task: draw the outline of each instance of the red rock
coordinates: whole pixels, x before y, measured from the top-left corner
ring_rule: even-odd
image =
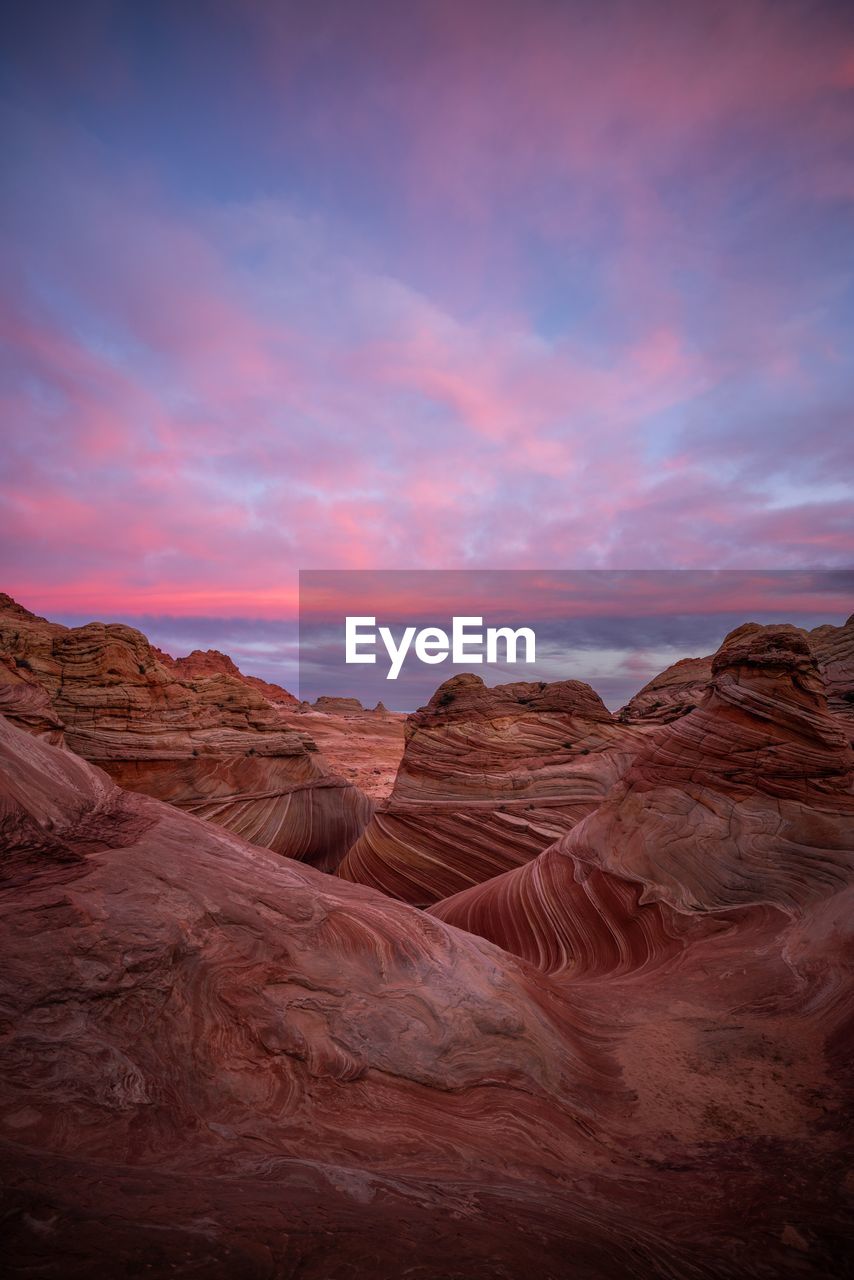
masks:
[[[809,632],[809,643],[825,681],[829,710],[841,719],[850,740],[854,742],[854,614],[842,626],[824,625]]]
[[[477,675],[458,675],[441,686],[427,706],[407,719],[405,751],[390,800],[380,808],[339,868],[340,876],[423,906],[532,859],[595,807],[622,770],[642,731],[618,723],[590,687],[575,681],[510,684],[489,689]]]
[[[712,657],[682,659],[667,668],[642,688],[618,714],[619,718],[628,723],[665,723],[678,718],[692,710],[704,700],[712,677]]]
[[[792,627],[746,625],[731,633],[712,660],[713,680],[702,706],[653,733],[598,809],[531,865],[447,899],[432,909],[438,917],[478,933],[550,970],[636,968],[642,956],[654,957],[658,946],[668,951],[693,914],[769,904],[786,911],[847,882],[854,856],[854,755],[827,704],[824,684],[804,632]]]
[[[404,748],[404,726],[406,718],[403,714],[384,711],[318,711],[313,706],[303,705],[294,713],[286,712],[283,718],[288,725],[311,736],[325,759],[336,773],[351,782],[376,803],[387,800],[392,790]]]
[[[213,651],[166,663],[141,632],[123,625],[95,623],[71,629],[39,618],[13,603],[0,608],[0,653],[46,695],[54,725],[64,726],[66,743],[71,749],[107,770],[122,786],[157,797],[213,821],[275,851],[332,870],[366,824],[372,804],[360,790],[333,772],[318,755],[312,740],[283,719],[288,706],[274,705],[253,680],[242,676],[230,659]],[[12,708],[8,694],[4,709],[26,727],[33,727],[33,709]]]
[[[319,697],[310,705],[314,710],[339,714],[347,714],[364,715],[366,711],[359,699],[354,697],[334,696],[324,696]]]
[[[556,1172],[574,1150],[580,1170],[603,1166],[585,1116],[609,1075],[568,1005],[513,958],[402,905],[261,849],[148,797],[119,790],[103,772],[0,719],[0,830],[3,834],[0,997],[6,1018],[0,1046],[0,1138],[7,1188],[36,1178],[40,1203],[49,1203],[53,1251],[74,1235],[81,1200],[95,1179],[108,1238],[127,1187],[140,1186],[136,1209],[144,1223],[165,1213],[169,1227],[200,1221],[212,1200],[226,1218],[263,1198],[265,1185],[281,1208],[292,1197],[313,1215],[310,1240],[288,1240],[289,1217],[273,1249],[297,1258],[317,1251],[342,1204],[368,1241],[374,1217],[389,1224],[411,1196],[429,1211],[433,1233],[449,1209],[463,1220],[496,1193],[520,1220],[533,1185],[541,1185],[547,1204]],[[370,1258],[382,1257],[387,1243],[380,1237],[367,1247]],[[78,1274],[73,1259],[53,1259],[64,1275]],[[496,1129],[503,1131],[500,1171],[494,1153]],[[180,1268],[183,1246],[170,1260]]]
[[[258,677],[242,673],[230,657],[216,650],[194,650],[187,656],[171,660],[173,668],[181,677],[196,677],[215,676],[223,674],[239,679],[257,691],[270,702],[290,707],[299,706],[298,700],[290,693],[277,684],[266,681]]]
[[[850,1217],[845,1198],[854,908],[850,854],[835,848],[833,822],[813,828],[825,844],[797,849],[763,849],[764,880],[746,847],[749,887],[732,877],[726,904],[695,905],[699,890],[717,898],[734,844],[670,846],[614,821],[633,788],[647,787],[646,822],[712,822],[730,783],[717,756],[724,726],[744,772],[732,802],[762,806],[794,791],[797,806],[845,815],[847,747],[826,709],[815,667],[791,634],[737,634],[716,665],[715,690],[704,707],[656,731],[616,789],[623,796],[600,829],[593,813],[534,865],[584,865],[579,886],[588,902],[585,963],[555,967],[553,976],[425,913],[248,844],[228,832],[142,795],[122,792],[88,763],[0,720],[0,1007],[0,1147],[4,1228],[11,1274],[70,1280],[99,1277],[345,1277],[503,1280],[628,1280],[685,1277],[757,1280],[793,1273],[816,1280],[845,1275]],[[611,857],[609,835],[618,827],[628,847]],[[683,807],[695,784],[701,803]]]

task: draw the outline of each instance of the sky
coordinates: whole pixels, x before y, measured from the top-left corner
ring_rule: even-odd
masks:
[[[0,585],[31,609],[62,620],[123,619],[191,646],[272,628],[293,643],[298,569],[505,568],[839,569],[852,565],[854,243],[854,9],[847,4],[782,0],[632,0],[370,0],[30,3],[6,15],[0,89],[3,141]],[[286,659],[276,652],[248,658],[248,668],[269,674]]]

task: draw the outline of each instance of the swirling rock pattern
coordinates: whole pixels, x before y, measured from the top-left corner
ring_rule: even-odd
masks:
[[[18,665],[13,658],[0,655],[0,712],[29,732],[46,738],[55,745],[62,745],[64,738],[64,725],[53,710],[48,693],[26,667]]]
[[[810,645],[825,682],[829,709],[842,720],[850,740],[854,743],[854,614],[842,626],[824,625],[809,632]]]
[[[334,773],[318,755],[311,737],[296,730],[285,716],[298,704],[281,689],[274,704],[266,693],[277,688],[241,675],[230,659],[213,651],[174,661],[153,648],[141,632],[120,624],[93,623],[76,629],[48,623],[3,596],[0,600],[0,653],[46,697],[49,711],[70,749],[105,768],[122,786],[148,794],[212,820],[275,851],[332,870],[370,817],[372,804],[360,790]],[[19,689],[14,707],[6,696],[5,710],[26,728],[39,729]]]
[[[26,1185],[30,1170],[55,1213],[28,1207],[28,1223],[50,1218],[54,1266],[75,1275],[74,1257],[55,1258],[74,1218],[75,1180],[96,1179],[107,1218],[133,1178],[145,1189],[136,1212],[166,1211],[174,1234],[204,1218],[211,1178],[222,1181],[221,1212],[230,1193],[246,1216],[246,1202],[279,1201],[272,1220],[281,1224],[291,1193],[299,1215],[314,1214],[308,1241],[281,1233],[274,1248],[295,1263],[318,1252],[336,1215],[367,1220],[359,1248],[368,1252],[366,1275],[396,1274],[370,1265],[388,1245],[371,1237],[370,1220],[431,1219],[433,1233],[447,1214],[485,1218],[475,1199],[495,1197],[522,1219],[532,1183],[548,1188],[571,1149],[581,1170],[603,1165],[592,1135],[594,1097],[619,1094],[590,1034],[565,1003],[513,959],[404,906],[245,844],[231,834],[143,796],[122,792],[99,770],[0,719],[0,832],[3,844],[0,920],[2,1032],[0,1114],[4,1169]],[[226,1275],[273,1274],[253,1252]],[[24,1225],[25,1247],[39,1247],[38,1227]],[[201,1232],[210,1253],[220,1250],[220,1232]],[[109,1242],[100,1264],[115,1275]],[[500,1161],[492,1151],[496,1131],[503,1133]],[[183,1247],[168,1265],[182,1273]]]
[[[628,723],[667,723],[687,713],[703,702],[712,676],[712,657],[685,658],[672,665],[656,676],[641,689],[618,714],[619,719]]]
[[[725,912],[676,910],[672,891],[640,931],[632,922],[642,904],[627,877],[593,868],[577,881],[591,905],[583,965],[544,972],[427,914],[247,844],[229,832],[146,797],[118,790],[105,773],[0,719],[0,1159],[4,1168],[2,1213],[12,1274],[60,1280],[147,1275],[230,1279],[429,1276],[433,1280],[522,1280],[534,1273],[546,1280],[767,1280],[769,1276],[842,1277],[848,1257],[844,1200],[845,1072],[850,1054],[852,891],[839,877],[811,879],[798,909],[758,905]],[[720,674],[749,669],[749,653]]]
[[[796,628],[747,625],[730,634],[713,659],[711,683],[701,706],[654,731],[599,808],[531,863],[437,903],[429,913],[485,937],[531,962],[573,995],[576,1010],[600,1011],[603,1030],[636,1101],[634,1143],[696,1141],[705,1128],[707,1149],[729,1150],[735,1161],[759,1159],[749,1212],[760,1214],[765,1242],[783,1245],[783,1257],[744,1256],[745,1274],[847,1273],[840,1246],[851,1220],[843,1136],[851,1123],[850,1061],[854,1020],[854,805],[852,753],[828,700],[814,639]],[[775,1225],[767,1193],[771,1162],[789,1149],[800,1203]],[[790,1144],[796,1128],[803,1132],[803,1164]],[[717,1262],[711,1275],[735,1275],[737,1267]]]
[[[785,908],[798,906],[807,896],[842,884],[849,871],[854,838],[854,757],[837,718],[829,712],[824,684],[805,633],[794,627],[745,625],[730,634],[714,657],[712,682],[706,701],[692,713],[656,732],[599,809],[575,836],[572,847],[582,857],[586,852],[607,870],[635,878],[680,909],[692,911],[765,903]]]
[[[380,808],[338,869],[342,878],[369,885],[415,905],[426,905],[530,860],[596,807],[628,761],[643,732],[618,723],[590,687],[577,681],[510,684],[489,689],[477,675],[458,675],[441,686],[427,706],[406,720],[406,747],[389,804]]]
[[[550,971],[635,969],[644,955],[651,959],[687,929],[680,919],[734,908],[770,906],[788,911],[847,883],[854,857],[854,755],[827,703],[824,684],[805,633],[793,627],[746,625],[730,634],[713,659],[711,685],[702,706],[653,733],[599,808],[532,865],[450,898],[433,908],[435,915],[485,936]]]

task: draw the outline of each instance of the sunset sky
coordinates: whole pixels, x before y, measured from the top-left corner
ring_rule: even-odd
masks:
[[[32,609],[63,620],[122,619],[205,648],[227,632],[293,625],[299,568],[820,568],[852,565],[854,138],[854,7],[844,4],[749,0],[684,3],[458,0],[44,4],[35,0],[6,14],[1,89],[3,132],[2,587]],[[277,659],[255,656],[246,667],[274,673]]]

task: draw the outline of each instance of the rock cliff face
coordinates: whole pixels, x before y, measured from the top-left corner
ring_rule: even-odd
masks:
[[[68,748],[106,769],[121,786],[149,794],[207,818],[277,852],[332,870],[367,822],[372,806],[362,792],[332,772],[316,754],[311,738],[296,731],[283,717],[297,703],[281,689],[279,703],[270,702],[259,682],[243,676],[229,659],[213,651],[173,662],[151,646],[142,633],[125,625],[96,623],[70,629],[37,617],[5,598],[0,599],[0,653],[6,657],[5,711],[24,727],[64,734]],[[11,676],[26,677],[27,690],[9,691]],[[51,726],[37,718],[44,713],[54,718]],[[43,710],[34,712],[34,697]]]
[[[415,905],[426,905],[470,885],[485,881],[505,870],[527,863],[596,806],[624,768],[643,732],[617,723],[593,690],[578,681],[509,684],[490,689],[475,675],[458,675],[441,686],[425,708],[407,719],[405,750],[390,801],[377,812],[338,870],[342,878],[372,886]]]
[[[55,745],[61,745],[64,738],[64,725],[53,710],[48,693],[23,663],[19,665],[13,657],[0,655],[0,714],[4,714],[29,732],[46,737]]]

